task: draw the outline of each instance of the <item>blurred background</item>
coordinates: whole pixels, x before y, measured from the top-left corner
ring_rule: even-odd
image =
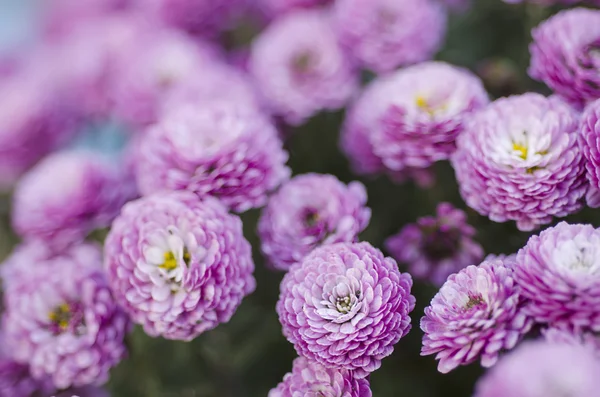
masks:
[[[242,215],[246,236],[253,245],[258,285],[255,293],[246,299],[230,322],[202,335],[190,343],[176,342],[147,337],[138,327],[129,337],[130,356],[114,370],[107,388],[113,396],[184,397],[202,396],[229,397],[245,397],[264,396],[281,381],[284,374],[290,370],[295,351],[282,335],[275,308],[281,274],[270,271],[264,266],[256,233],[256,224],[260,211],[254,210]],[[381,249],[385,238],[422,216],[434,213],[437,202],[448,201],[466,210],[460,198],[452,169],[447,163],[438,163],[435,168],[436,182],[431,188],[423,189],[410,182],[396,184],[384,176],[371,179],[358,177],[351,172],[347,160],[338,148],[338,138],[343,112],[318,115],[301,127],[292,129],[285,145],[290,154],[289,164],[295,174],[308,172],[331,173],[346,182],[359,179],[366,185],[373,214],[371,223],[360,237]],[[526,70],[529,60],[530,29],[557,10],[530,4],[509,5],[499,0],[475,0],[468,11],[451,14],[446,44],[436,58],[473,70],[482,78],[492,96],[496,97],[529,91],[548,92],[527,77]],[[413,292],[417,299],[417,306],[412,314],[413,328],[410,334],[399,342],[392,356],[385,359],[381,368],[371,376],[371,386],[375,397],[411,396],[415,397],[470,396],[476,380],[482,371],[477,364],[460,368],[447,375],[438,374],[434,357],[420,357],[421,337],[418,320],[436,291],[434,287],[417,281]],[[41,0],[0,0],[0,55],[8,56],[34,45],[40,33],[39,24]],[[524,244],[530,234],[518,232],[513,223],[497,224],[469,210],[469,221],[477,230],[476,238],[484,247],[487,253],[513,253]],[[11,193],[7,190],[0,198],[0,258],[5,258],[17,242],[10,228]],[[250,42],[259,29],[258,25],[246,20],[223,36],[229,48],[236,48]],[[569,218],[570,222],[585,222],[600,226],[600,213],[587,209]],[[0,108],[11,102],[11,97],[0,97]],[[365,82],[372,77],[365,73]],[[100,232],[95,238],[103,239]]]

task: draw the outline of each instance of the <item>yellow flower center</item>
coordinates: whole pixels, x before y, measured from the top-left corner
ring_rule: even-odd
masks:
[[[159,267],[168,271],[170,271],[176,269],[178,264],[174,254],[172,251],[169,251],[164,253],[164,261]],[[183,256],[184,262],[188,265],[191,258],[191,257],[189,253],[186,248],[186,250],[184,250]]]
[[[513,151],[515,151],[519,153],[519,157],[524,160],[526,160],[528,156],[528,147],[519,143],[513,143]]]
[[[415,99],[415,103],[418,108],[423,111],[427,113],[431,116],[433,116],[436,112],[444,110],[447,106],[445,104],[441,104],[436,106],[435,105],[431,105],[424,96],[420,95],[418,95]]]
[[[65,303],[60,305],[53,311],[48,316],[50,321],[58,326],[60,330],[65,330],[67,329],[72,318],[72,314],[70,306]]]

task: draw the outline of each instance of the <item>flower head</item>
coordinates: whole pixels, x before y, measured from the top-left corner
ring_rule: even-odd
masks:
[[[474,115],[463,133],[457,139],[458,148],[451,159],[463,198],[470,207],[497,222],[516,221],[519,230],[528,231],[550,222],[553,217],[563,217],[582,208],[587,187],[583,157],[577,143],[578,116],[563,102],[531,93],[498,100]]]
[[[500,350],[513,348],[520,339],[530,328],[531,322],[523,312],[520,297],[513,276],[513,271],[504,265],[500,259],[489,262],[485,261],[478,266],[469,266],[450,276],[433,299],[430,306],[425,309],[425,315],[421,320],[421,328],[425,334],[423,340],[422,355],[436,354],[439,361],[438,370],[444,374],[461,365],[466,365],[481,357],[482,366],[489,367],[496,363]]]
[[[570,345],[583,346],[596,352],[596,354],[600,359],[600,335],[577,328],[568,326],[562,326],[553,326],[542,330],[542,334],[547,342],[558,344],[556,343],[562,343]]]
[[[531,237],[526,246],[518,252],[515,271],[515,279],[522,291],[522,295],[530,301],[526,309],[538,323],[562,324],[575,327],[590,328],[600,332],[600,231],[589,225],[572,225],[562,222],[554,227],[546,229],[537,236]]]
[[[321,110],[333,110],[343,107],[357,89],[358,77],[339,45],[331,25],[329,15],[321,10],[300,10],[278,18],[255,40],[252,46],[249,68],[268,106],[274,114],[283,117],[288,124],[299,125]]]
[[[217,100],[187,103],[164,115],[160,122],[149,129],[139,145],[136,162],[136,170],[138,185],[142,194],[147,195],[158,191],[177,190],[187,190],[196,193],[199,197],[212,196],[219,198],[225,205],[239,212],[264,205],[267,200],[267,195],[289,177],[289,170],[285,165],[288,155],[283,149],[275,127],[269,119],[254,109],[248,109],[234,102]]]
[[[400,273],[394,260],[386,257],[368,243],[337,243],[317,248],[301,262],[293,265],[283,279],[277,309],[284,334],[295,347],[298,353],[327,367],[353,371],[357,378],[364,378],[379,367],[383,358],[391,354],[394,346],[410,329],[410,312],[414,309],[415,299],[410,293],[412,282],[410,275]]]
[[[316,7],[332,3],[332,0],[257,0],[257,5],[260,11],[261,11],[268,17],[279,17],[284,14],[297,9]]]
[[[600,10],[594,10],[582,8],[577,8],[560,12],[545,21],[532,31],[533,41],[530,47],[531,55],[531,62],[528,73],[535,79],[542,81],[555,92],[574,104],[581,105],[600,97],[600,75],[598,71],[600,67]]]
[[[476,230],[466,222],[466,215],[462,210],[455,208],[450,203],[440,203],[437,208],[437,217],[429,216],[420,218],[417,223],[405,226],[399,233],[387,239],[386,248],[396,260],[409,266],[409,271],[413,276],[429,280],[435,284],[442,285],[450,274],[454,273],[469,265],[479,263],[483,257],[484,252],[481,246],[472,239]]]
[[[283,185],[270,199],[259,221],[258,229],[261,240],[261,248],[272,266],[280,270],[286,270],[295,263],[300,261],[314,248],[321,245],[345,241],[352,242],[356,241],[358,235],[368,224],[370,217],[370,209],[365,206],[367,198],[365,187],[359,182],[353,182],[348,185],[342,183],[332,175],[306,174],[295,177]]]
[[[292,372],[285,375],[283,381],[274,389],[269,392],[268,397],[294,397],[298,396],[311,397],[327,396],[338,397],[372,397],[368,379],[356,379],[351,371],[328,368],[302,357],[299,357],[294,360]]]
[[[126,204],[115,221],[105,243],[105,262],[109,275],[109,280],[117,300],[136,323],[141,324],[147,334],[172,339],[191,340],[203,332],[229,320],[245,296],[255,289],[254,270],[250,246],[242,234],[242,224],[237,216],[229,214],[224,206],[214,199],[199,200],[196,195],[189,192],[170,192],[152,195]]]
[[[392,71],[398,67],[425,61],[431,59],[442,43],[446,29],[446,11],[439,2],[430,0],[339,0],[334,3],[333,11],[336,29],[342,43],[354,57],[359,64],[380,73]]]

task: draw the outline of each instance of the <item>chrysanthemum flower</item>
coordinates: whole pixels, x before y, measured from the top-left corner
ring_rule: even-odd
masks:
[[[321,10],[300,10],[288,14],[277,19],[256,38],[252,46],[249,68],[266,103],[274,114],[282,117],[289,124],[298,125],[322,110],[333,110],[343,107],[358,87],[358,76],[353,69],[352,65],[339,45],[332,27],[329,14]]]
[[[600,231],[589,225],[572,225],[562,222],[554,227],[546,229],[537,236],[531,237],[526,246],[517,253],[515,279],[522,291],[522,295],[529,300],[526,310],[537,322],[555,324],[561,324],[600,331]]]
[[[372,212],[366,207],[367,195],[364,187],[359,181],[345,185],[332,175],[306,174],[295,177],[284,185],[271,197],[260,218],[258,228],[262,250],[268,259],[270,265],[279,270],[286,270],[295,263],[300,261],[317,246],[339,242],[353,242],[357,240],[358,235],[368,224]]]
[[[554,327],[549,327],[542,330],[542,334],[545,340],[551,343],[562,343],[570,345],[578,345],[583,346],[596,352],[596,354],[600,359],[600,335],[577,328],[566,326],[552,326]]]
[[[423,340],[422,355],[435,354],[439,361],[438,370],[443,373],[447,373],[459,366],[471,363],[481,356],[481,366],[490,367],[497,361],[499,353],[504,349],[512,349],[531,326],[531,322],[522,310],[521,300],[513,276],[513,271],[504,265],[500,259],[489,262],[485,261],[478,266],[469,266],[457,273],[450,276],[433,299],[430,306],[425,309],[425,315],[421,320],[421,328],[425,334]]]
[[[190,340],[221,323],[228,322],[244,297],[255,289],[254,270],[250,246],[242,234],[242,224],[237,216],[229,214],[224,206],[214,199],[208,198],[202,201],[190,192],[171,192],[152,195],[126,204],[120,215],[115,221],[105,243],[105,260],[110,282],[117,300],[126,310],[134,321],[142,325],[146,333],[152,336],[162,336],[169,339]]]
[[[462,210],[455,208],[450,203],[440,203],[437,207],[437,217],[429,216],[418,219],[417,223],[407,225],[397,234],[387,239],[385,243],[387,249],[397,261],[408,265],[409,271],[412,276],[428,280],[438,285],[442,285],[450,274],[454,273],[467,266],[480,263],[484,253],[482,247],[472,239],[475,233],[475,229],[467,223],[466,215]]]
[[[560,12],[547,20],[532,31],[533,41],[530,47],[531,55],[531,63],[529,69],[530,76],[545,83],[555,92],[574,104],[581,105],[600,97],[600,42],[600,10],[578,8]]]
[[[381,360],[392,353],[395,345],[410,329],[410,312],[414,309],[415,299],[410,293],[412,282],[410,275],[400,273],[394,260],[386,257],[368,243],[338,243],[320,247],[311,252],[303,261],[292,266],[282,281],[277,309],[283,328],[283,333],[294,346],[298,353],[327,367],[353,371],[357,378],[364,378],[381,366]]]
[[[312,362],[303,357],[299,357],[294,360],[292,372],[286,374],[282,382],[274,389],[269,392],[268,397],[288,397],[305,396],[310,397],[314,396],[351,397],[372,397],[368,379],[356,379],[351,371],[327,368],[315,362]]]
[[[464,132],[457,139],[458,148],[452,158],[452,162],[463,198],[470,207],[497,222],[516,221],[519,230],[529,231],[549,222],[555,217],[563,217],[582,208],[587,187],[583,157],[577,143],[578,118],[571,108],[562,102],[544,97],[538,94],[528,94],[500,99],[473,115]]]
[[[353,56],[359,64],[378,73],[389,72],[400,66],[421,62],[431,59],[440,47],[446,31],[446,12],[443,6],[436,0],[339,0],[334,3],[333,11],[335,27],[341,42]]]

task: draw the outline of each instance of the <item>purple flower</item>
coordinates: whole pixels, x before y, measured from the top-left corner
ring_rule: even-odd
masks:
[[[321,10],[300,10],[278,18],[255,40],[252,46],[249,68],[267,104],[273,113],[284,118],[290,125],[300,125],[307,119],[322,110],[333,110],[343,107],[357,89],[358,77],[351,64],[338,44],[335,34],[332,28],[329,14]]]
[[[577,143],[577,115],[564,103],[534,93],[499,99],[474,115],[457,141],[458,148],[452,158],[452,162],[463,198],[470,207],[496,222],[516,221],[519,230],[529,231],[549,222],[555,217],[563,217],[582,208],[587,187],[583,157]]]
[[[100,248],[93,245],[79,245],[62,254],[37,263],[23,256],[20,267],[35,265],[35,271],[23,273],[5,293],[4,327],[7,345],[11,347],[11,353],[18,362],[29,363],[32,376],[37,379],[51,377],[53,384],[60,389],[72,386],[99,385],[108,380],[109,372],[125,355],[124,337],[128,329],[128,319],[116,304],[106,281],[102,265]]]
[[[386,257],[368,243],[338,243],[320,247],[311,252],[303,261],[292,266],[281,283],[279,300],[276,307],[283,327],[283,333],[294,346],[298,353],[327,367],[353,371],[357,379],[364,378],[381,366],[381,360],[393,352],[393,346],[411,329],[409,313],[414,309],[415,299],[410,293],[412,282],[410,275],[400,273],[394,260]]]
[[[435,354],[439,361],[438,370],[442,373],[447,373],[459,366],[471,363],[481,356],[481,366],[488,367],[494,365],[502,349],[512,349],[525,333],[530,329],[531,323],[521,309],[521,300],[513,276],[513,271],[504,265],[501,259],[489,262],[485,261],[478,266],[469,266],[450,276],[433,299],[430,306],[425,309],[425,315],[421,320],[421,328],[425,334],[421,355]]]
[[[339,0],[334,3],[333,9],[335,26],[341,42],[353,56],[360,65],[379,73],[388,72],[393,70],[400,66],[417,63],[431,59],[440,47],[446,31],[446,12],[442,5],[435,0]]]
[[[600,67],[600,10],[577,8],[558,13],[533,30],[532,34],[534,40],[530,47],[531,57],[531,63],[529,69],[529,75],[535,79],[542,81],[555,92],[574,104],[582,105],[592,100],[600,98],[600,75],[598,71]]]
[[[258,8],[268,17],[277,17],[296,9],[322,6],[332,2],[332,0],[256,0]]]
[[[106,157],[97,153],[82,150],[69,152],[60,152],[50,155],[39,163],[20,180],[15,189],[12,218],[15,231],[25,240],[39,240],[54,245],[57,250],[71,243],[82,241],[93,229],[107,227],[120,210],[124,203],[136,195],[134,176],[112,158]]]
[[[570,345],[578,345],[583,346],[596,352],[596,354],[600,359],[600,336],[583,330],[571,327],[557,326],[559,327],[551,327],[543,329],[542,333],[546,341],[556,344],[557,343],[562,343]]]
[[[397,261],[408,265],[410,274],[415,277],[428,280],[438,285],[442,285],[450,274],[454,273],[467,266],[479,263],[482,259],[484,254],[482,247],[471,238],[475,235],[475,229],[467,223],[466,215],[462,210],[455,208],[449,203],[440,203],[437,207],[437,217],[429,216],[418,219],[417,223],[407,225],[397,234],[387,239],[385,243],[387,249]]]
[[[255,110],[246,108],[235,102],[214,100],[187,103],[164,115],[160,122],[149,129],[140,144],[137,155],[136,170],[138,185],[142,194],[147,195],[155,192],[169,190],[190,190],[202,198],[209,195],[217,197],[227,206],[239,212],[264,205],[267,200],[267,194],[275,189],[289,177],[289,169],[284,165],[288,157],[271,121]]]
[[[518,251],[516,263],[515,278],[522,290],[522,295],[530,301],[525,310],[539,323],[562,324],[575,327],[589,328],[600,332],[600,247],[600,231],[589,225],[572,225],[562,222],[543,231],[537,236],[532,236],[525,247]]]
[[[169,339],[190,340],[221,323],[229,321],[244,297],[255,289],[254,270],[250,246],[242,234],[242,223],[238,217],[230,214],[217,200],[210,198],[200,201],[194,194],[187,192],[171,192],[146,197],[126,204],[120,215],[115,221],[105,243],[105,262],[109,275],[109,280],[118,301],[126,310],[135,322],[143,325],[145,332],[151,336],[162,336]]]
[[[580,132],[578,136],[580,141],[584,157],[586,161],[587,178],[590,184],[590,187],[586,198],[588,206],[595,208],[600,207],[600,114],[600,99],[588,105],[582,117],[580,124]]]
[[[372,212],[366,207],[367,195],[365,188],[359,181],[345,185],[332,175],[306,174],[295,177],[286,183],[270,199],[259,221],[258,228],[262,251],[268,259],[271,266],[280,270],[288,270],[291,265],[300,261],[317,246],[339,242],[356,242],[359,233],[367,226]]]
[[[600,362],[591,351],[581,346],[571,346],[561,343],[555,344],[540,340],[524,342],[513,352],[502,358],[498,364],[480,379],[476,387],[475,397],[561,397],[565,396],[580,397],[597,397],[600,386]]]
[[[269,392],[268,397],[298,397],[302,396],[309,397],[329,396],[336,397],[372,397],[368,379],[356,379],[351,371],[327,368],[317,363],[310,361],[303,357],[299,357],[294,360],[292,372],[285,375],[282,382],[274,389]]]
[[[31,396],[40,389],[40,383],[31,377],[28,366],[14,361],[5,357],[0,359],[0,397],[24,397]]]

